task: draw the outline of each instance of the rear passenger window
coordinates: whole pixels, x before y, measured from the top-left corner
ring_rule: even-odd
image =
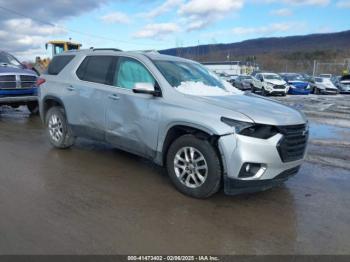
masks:
[[[59,55],[61,56],[56,56],[54,57],[49,65],[47,73],[50,75],[58,75],[63,69],[75,56],[73,55]]]
[[[111,56],[90,56],[86,57],[79,67],[76,73],[79,79],[90,82],[93,82],[102,84],[111,85],[113,80],[113,69],[114,65],[115,57]]]

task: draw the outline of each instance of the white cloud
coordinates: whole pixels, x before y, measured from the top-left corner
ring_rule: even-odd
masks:
[[[28,59],[32,59],[37,55],[45,56],[46,52],[44,46],[45,42],[58,36],[63,37],[66,33],[64,28],[55,26],[54,24],[61,24],[66,19],[78,16],[98,8],[109,0],[49,0],[51,1],[43,0],[28,1],[18,0],[0,0],[1,11],[0,16],[0,35],[1,49],[23,58]],[[20,18],[22,15],[32,17],[45,22],[39,22],[29,18]],[[16,13],[22,14],[21,15],[17,15]]]
[[[136,38],[161,38],[165,36],[166,35],[180,31],[180,27],[177,24],[173,23],[159,23],[157,24],[149,24],[133,35]]]
[[[144,17],[149,18],[153,18],[164,14],[168,12],[174,8],[180,6],[182,3],[183,5],[183,0],[166,0],[163,4],[145,13],[142,13],[141,16]]]
[[[190,0],[185,4],[181,6],[179,12],[180,14],[195,15],[206,15],[216,13],[228,13],[235,10],[237,11],[243,7],[244,1],[242,0]]]
[[[184,18],[187,31],[198,30],[204,28],[213,23],[221,19],[226,15],[231,14],[238,11],[242,8],[244,4],[244,0],[191,0],[181,5],[177,13]]]
[[[102,20],[105,22],[110,23],[127,24],[131,22],[131,21],[128,15],[125,14],[120,12],[113,12],[108,14],[107,14],[101,17],[101,21]]]
[[[236,27],[231,30],[232,33],[236,35],[268,35],[276,33],[286,32],[289,31],[297,26],[298,26],[302,25],[299,23],[274,23],[266,26],[254,27]]]
[[[291,10],[288,8],[283,8],[279,9],[273,10],[270,12],[271,15],[284,17],[289,16],[291,16],[293,14]]]
[[[332,0],[259,0],[259,2],[270,3],[283,3],[291,5],[311,5],[320,6],[324,6],[328,5],[331,1]],[[257,0],[255,1],[258,2]]]
[[[337,2],[336,5],[338,8],[350,8],[350,0],[341,0]]]

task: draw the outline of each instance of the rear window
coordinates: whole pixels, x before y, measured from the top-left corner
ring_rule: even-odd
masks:
[[[84,60],[78,69],[76,73],[79,79],[90,82],[98,83],[102,84],[111,85],[113,81],[113,71],[115,64],[116,58],[112,56],[87,56]]]
[[[55,56],[49,65],[47,73],[50,75],[58,75],[64,68],[75,56],[73,55],[62,55],[60,56]]]

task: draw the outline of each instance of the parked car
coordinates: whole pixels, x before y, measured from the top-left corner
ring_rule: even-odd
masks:
[[[241,90],[252,90],[254,93],[255,91],[255,86],[260,86],[261,89],[261,82],[254,77],[249,75],[239,75],[235,81],[235,87]]]
[[[230,82],[232,86],[235,86],[235,82],[239,75],[235,74],[231,75],[230,75],[228,80],[229,84]]]
[[[311,90],[309,82],[304,80],[304,78],[300,75],[296,73],[281,73],[280,76],[287,82],[290,87],[288,92],[289,94],[300,95],[306,95],[310,94]]]
[[[263,96],[270,95],[280,95],[284,96],[288,93],[289,87],[289,86],[286,81],[281,78],[278,74],[272,73],[260,73],[255,77],[262,83],[261,87],[257,87],[254,91],[260,90]]]
[[[39,113],[37,98],[37,88],[36,84],[37,78],[37,74],[32,70],[28,69],[23,65],[12,55],[4,51],[0,51],[0,105],[7,105],[16,108],[22,105],[26,105],[30,112],[34,114]]]
[[[346,75],[341,77],[335,82],[336,87],[338,88],[339,92],[345,94],[350,93],[350,75]]]
[[[332,79],[330,78],[332,78],[332,74],[320,74],[319,77],[324,78]]]
[[[314,83],[311,86],[312,92],[315,94],[334,94],[334,95],[339,93],[339,91],[335,85],[332,82],[330,78],[315,77],[314,79]]]
[[[145,157],[166,168],[170,178],[177,189],[183,193],[196,198],[206,198],[218,191],[223,182],[226,194],[235,194],[264,190],[279,184],[297,173],[303,161],[307,145],[308,135],[308,126],[306,118],[301,112],[276,102],[252,95],[246,95],[218,77],[196,62],[176,57],[144,52],[124,52],[92,49],[83,51],[74,51],[55,56],[40,87],[39,100],[41,115],[47,129],[48,139],[55,148],[68,148],[73,145],[76,137],[85,137],[106,142],[123,150]]]

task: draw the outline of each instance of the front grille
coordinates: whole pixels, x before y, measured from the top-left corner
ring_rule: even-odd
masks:
[[[15,89],[16,87],[16,83],[15,81],[13,82],[0,82],[0,89]]]
[[[305,124],[302,125],[282,126],[277,127],[279,131],[283,136],[279,142],[277,148],[280,156],[283,162],[290,162],[302,159],[304,156],[306,149],[309,133],[309,132]]]
[[[274,89],[285,89],[285,86],[283,85],[276,85],[275,84]]]
[[[26,88],[30,88],[34,86],[36,82],[37,78],[36,76],[28,75],[1,75],[0,78],[0,89],[11,89]]]
[[[337,90],[330,88],[326,88],[326,91],[333,92],[337,92]]]
[[[293,168],[292,168],[285,171],[281,173],[277,176],[276,175],[275,179],[285,179],[295,175],[299,172],[300,166],[298,166]]]
[[[0,78],[0,82],[15,81],[16,81],[16,76],[14,75],[1,75]]]
[[[35,82],[37,78],[36,76],[26,75],[20,75],[20,78],[21,82]]]

